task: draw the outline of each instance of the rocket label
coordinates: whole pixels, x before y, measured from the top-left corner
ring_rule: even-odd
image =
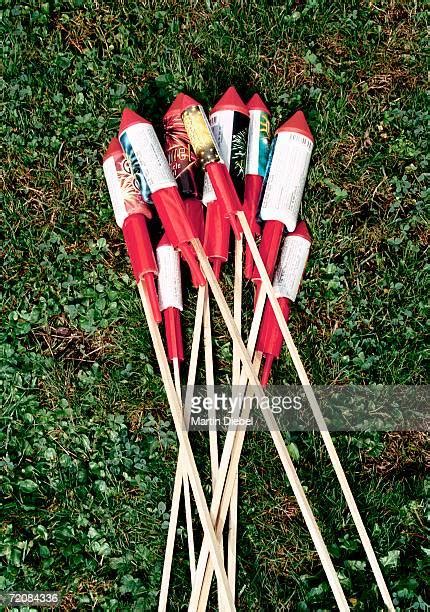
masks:
[[[180,257],[179,252],[174,249],[172,245],[162,245],[157,248],[156,252],[158,267],[158,290],[160,310],[162,311],[170,307],[175,308],[181,311],[183,310],[182,292],[180,262]]]
[[[198,190],[195,178],[198,163],[197,158],[192,148],[181,117],[179,114],[165,117],[164,122],[166,152],[169,164],[174,176],[180,186],[182,194],[197,196]]]
[[[275,275],[273,286],[278,297],[284,297],[289,299],[294,302],[296,297],[305,268],[309,253],[311,244],[309,241],[298,235],[293,235],[285,238],[278,266]]]
[[[129,147],[133,152],[138,165],[151,193],[155,192],[161,189],[171,187],[176,187],[177,185],[169,166],[160,143],[151,124],[145,123],[138,123],[130,126],[121,134],[120,139],[121,144],[126,152],[126,141],[128,140]]]
[[[123,158],[111,156],[103,162],[103,168],[117,224],[121,229],[125,220],[129,215],[139,213],[150,217],[150,211],[140,192],[140,185],[137,179],[131,172],[130,164],[127,158]]]
[[[243,199],[245,164],[247,148],[247,131],[249,123],[249,118],[242,113],[231,110],[221,110],[210,115],[210,124],[214,138],[219,150],[221,158],[228,168],[235,187],[240,199]],[[202,202],[207,205],[208,202],[215,201],[216,197],[209,178],[205,174]]]
[[[130,142],[127,136],[127,132],[121,133],[120,142],[122,147],[125,155],[128,161],[131,171],[137,182],[138,188],[144,200],[148,202],[150,201],[150,190],[148,185]]]
[[[313,147],[313,142],[305,136],[296,132],[281,131],[276,137],[273,143],[266,174],[260,211],[260,216],[263,221],[276,220],[283,222],[291,233],[295,229]]]
[[[246,174],[259,175],[264,177],[268,159],[270,144],[270,138],[271,132],[269,116],[267,112],[260,110],[250,110],[250,120],[248,136],[246,166]]]
[[[221,157],[228,169],[240,199],[243,199],[243,184],[246,160],[249,117],[240,112],[232,110],[220,110],[210,115],[210,123],[213,135],[220,151]]]
[[[202,106],[198,105],[187,108],[182,115],[182,119],[187,133],[194,151],[197,157],[204,167],[208,163],[220,161],[220,154],[212,134],[211,129],[203,110]]]

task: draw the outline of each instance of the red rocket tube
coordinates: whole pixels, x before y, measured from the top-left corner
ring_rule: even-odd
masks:
[[[183,344],[181,322],[181,318],[180,311],[176,308],[170,307],[163,310],[163,315],[167,345],[168,358],[172,361],[177,358],[180,361],[184,361]]]
[[[144,216],[140,214],[133,214],[126,218],[123,225],[123,230],[124,238],[131,263],[135,279],[137,283],[143,278],[147,287],[148,295],[154,318],[157,323],[161,323],[161,316],[159,308],[158,299],[154,278],[158,271]]]
[[[205,220],[203,211],[203,207],[201,201],[195,198],[186,198],[184,201],[184,205],[187,216],[193,228],[196,235],[202,243],[204,239],[205,227]]]
[[[270,375],[271,369],[274,359],[278,359],[281,352],[283,341],[283,337],[271,305],[268,301],[265,306],[263,317],[256,347],[256,350],[264,354],[264,362],[262,374],[260,379],[263,386],[267,385]],[[288,298],[280,297],[278,301],[286,322],[288,322],[290,311],[290,303]]]
[[[180,262],[179,254],[170,243],[165,233],[157,247],[156,251],[159,271],[158,282],[160,309],[162,311],[164,323],[168,357],[171,360],[177,359],[182,362],[184,358],[181,323],[181,311],[183,307]]]
[[[243,209],[254,237],[260,235],[261,231],[257,219],[258,204],[263,181],[263,177],[259,175],[246,175],[245,177],[244,200]],[[245,264],[244,272],[245,278],[250,280],[252,277],[254,264],[249,245],[246,245]]]
[[[152,199],[169,240],[174,247],[179,248],[190,269],[194,286],[205,285],[206,282],[195,255],[194,251],[189,243],[195,236],[194,232],[187,217],[183,202],[176,187],[162,189],[152,193]]]
[[[284,230],[284,226],[282,222],[276,221],[267,221],[264,226],[259,251],[270,279],[273,276],[278,256],[280,246]],[[261,278],[256,265],[253,270],[252,279],[254,282],[259,281],[261,282]]]
[[[224,263],[228,260],[230,229],[230,224],[224,214],[224,210],[220,202],[218,200],[208,203],[206,216],[205,231],[203,246],[208,257],[212,264],[216,277],[219,278],[222,263]]]
[[[241,236],[241,226],[235,214],[242,208],[232,180],[225,164],[218,162],[211,162],[205,166],[217,199],[221,204],[224,212],[224,216],[228,219],[235,236],[238,240]]]

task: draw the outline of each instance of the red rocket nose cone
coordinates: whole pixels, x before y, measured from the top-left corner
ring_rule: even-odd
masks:
[[[180,115],[184,107],[183,104],[184,104],[183,100],[186,96],[182,93],[179,93],[175,98],[170,106],[164,116],[164,118],[166,118],[173,115]]]
[[[103,162],[108,158],[119,154],[123,155],[123,152],[119,141],[118,138],[114,137],[110,142],[106,151],[103,157]]]
[[[254,110],[260,110],[270,114],[269,110],[262,99],[259,95],[258,93],[255,93],[247,103],[247,107],[249,111]]]
[[[182,113],[186,108],[187,108],[191,106],[197,106],[200,104],[196,100],[189,96],[185,94],[181,94],[182,98],[181,99],[181,107],[180,109]]]
[[[128,108],[125,108],[122,114],[120,126],[119,131],[119,135],[126,129],[132,125],[140,123],[151,123],[139,115],[135,112]]]
[[[231,110],[236,111],[249,116],[249,112],[247,107],[239,95],[237,91],[234,86],[230,86],[227,90],[211,110],[211,114],[223,110]]]
[[[300,236],[309,241],[309,242],[313,242],[307,225],[305,221],[301,220],[302,221],[299,221],[294,231],[288,234],[288,236]]]
[[[284,131],[297,132],[306,136],[314,142],[314,139],[307,122],[304,114],[302,111],[298,111],[277,129],[277,133]]]
[[[168,239],[166,233],[164,233],[157,246],[158,249],[158,247],[167,246],[171,246],[171,242]]]

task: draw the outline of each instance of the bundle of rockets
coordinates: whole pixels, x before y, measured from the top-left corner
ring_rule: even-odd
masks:
[[[116,221],[122,231],[163,381],[179,443],[179,449],[159,600],[159,612],[167,609],[180,501],[183,490],[190,569],[189,611],[206,610],[215,572],[219,610],[234,610],[236,598],[236,547],[238,527],[238,467],[245,434],[244,428],[228,428],[222,449],[217,431],[209,431],[212,499],[207,503],[187,429],[187,415],[181,395],[181,365],[184,361],[181,321],[183,307],[181,265],[186,265],[198,294],[186,389],[194,387],[202,332],[207,389],[214,385],[210,300],[214,298],[233,342],[231,383],[243,389],[252,384],[252,394],[264,399],[273,361],[280,356],[284,340],[324,442],[386,608],[395,610],[376,556],[332,440],[287,324],[292,303],[295,301],[312,242],[305,220],[298,220],[314,140],[304,114],[299,110],[278,128],[271,143],[270,111],[257,93],[245,105],[234,87],[230,87],[207,115],[201,105],[188,95],[179,94],[164,116],[164,149],[151,123],[130,109],[123,110],[118,138],[113,138],[104,156],[103,166]],[[284,440],[270,410],[264,410],[264,419],[318,554],[339,610],[349,610],[348,602]],[[255,285],[254,315],[245,346],[241,333],[242,290],[243,276]],[[218,283],[228,257],[230,242],[234,244],[233,314]],[[147,221],[157,215],[164,232],[154,251]],[[200,553],[196,554],[193,504],[197,512],[203,535]],[[245,418],[249,409],[244,401],[239,415]]]

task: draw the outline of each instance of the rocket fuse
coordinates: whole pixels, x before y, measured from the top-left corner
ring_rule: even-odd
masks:
[[[232,85],[212,109],[209,119],[212,132],[220,153],[221,158],[227,167],[239,198],[242,199],[244,186],[243,181],[247,134],[249,123],[249,111]],[[215,274],[218,278],[221,264],[228,259],[230,228],[230,224],[224,213],[225,205],[217,199],[208,174],[206,172],[204,182],[203,201],[207,206],[204,246],[207,255],[213,266]]]
[[[151,197],[164,228],[168,239],[174,247],[179,248],[191,271],[194,282],[200,285],[205,285],[205,279],[201,271],[193,250],[189,243],[196,235],[186,215],[182,199],[179,194],[178,187],[154,130],[152,124],[129,109],[125,109],[122,116],[119,134],[119,140],[127,157],[131,160],[133,169],[136,165],[145,179],[151,193]]]
[[[151,218],[151,213],[140,192],[139,185],[131,172],[129,161],[125,157],[117,137],[111,140],[103,159],[103,168],[117,224],[122,230],[133,271],[137,284],[143,278],[146,286],[154,319],[157,323],[161,323],[161,318],[154,278],[158,273],[157,266],[147,228],[145,216]]]
[[[203,109],[195,100],[185,94],[182,100],[182,119],[193,149],[208,175],[215,193],[216,199],[222,203],[224,210],[224,215],[228,218],[236,238],[240,238],[241,228],[236,216],[237,211],[242,208],[227,168],[222,161],[209,124]]]
[[[257,221],[258,207],[263,181],[265,175],[269,152],[270,131],[270,112],[259,95],[255,93],[247,104],[250,118],[247,147],[247,151],[245,175],[245,185],[243,209],[254,237],[260,234],[260,227]],[[253,271],[253,260],[249,246],[250,245],[246,245],[245,265],[244,272],[245,278],[251,279]]]
[[[158,290],[160,309],[163,315],[167,345],[168,358],[172,361],[175,359],[182,362],[184,358],[180,313],[183,309],[182,294],[180,263],[180,257],[178,252],[169,242],[165,234],[157,246],[156,253],[159,273],[158,276]]]
[[[295,231],[285,237],[280,259],[275,275],[273,286],[286,322],[289,318],[291,303],[295,301],[304,272],[311,245],[311,237],[305,221],[300,221],[297,225]],[[264,311],[256,350],[264,354],[265,360],[261,380],[262,385],[266,385],[269,379],[273,361],[279,357],[282,348],[283,338],[271,305],[267,302]]]
[[[265,222],[259,250],[269,276],[273,275],[280,244],[285,226],[289,233],[295,229],[309,166],[314,140],[302,110],[297,112],[277,130],[270,152],[261,198],[260,218]],[[261,278],[255,266],[251,280],[258,283]]]

